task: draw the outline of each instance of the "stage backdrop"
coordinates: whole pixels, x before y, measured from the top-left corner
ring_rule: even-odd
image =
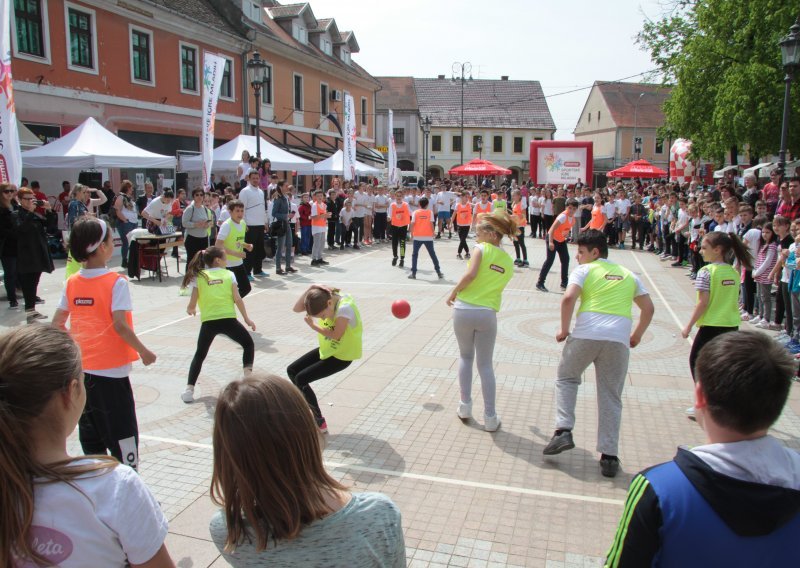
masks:
[[[538,187],[546,184],[573,185],[580,182],[586,185],[592,185],[593,167],[593,147],[592,142],[574,141],[539,141],[533,140],[530,145],[530,177]]]

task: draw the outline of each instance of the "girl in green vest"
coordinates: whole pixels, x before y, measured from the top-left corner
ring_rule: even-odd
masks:
[[[497,322],[496,313],[500,308],[502,293],[513,275],[514,264],[511,258],[499,245],[504,235],[513,241],[517,238],[519,230],[518,221],[502,209],[490,214],[480,214],[476,226],[476,244],[466,271],[446,301],[448,305],[454,307],[453,325],[460,352],[459,368],[460,401],[457,411],[458,417],[467,422],[472,416],[472,402],[471,393],[473,360],[477,360],[484,402],[484,430],[491,432],[496,431],[500,425],[500,419],[495,410],[496,387],[493,366],[493,353],[497,332]]]
[[[182,288],[190,287],[192,291],[187,313],[192,316],[196,315],[196,309],[199,304],[201,319],[201,326],[196,349],[189,371],[188,383],[180,398],[186,403],[194,402],[194,389],[204,361],[215,337],[220,334],[224,334],[243,348],[243,367],[246,376],[252,371],[254,356],[254,342],[247,330],[237,319],[235,308],[239,310],[246,324],[255,332],[256,327],[253,321],[249,319],[244,303],[239,293],[235,274],[226,268],[226,253],[221,247],[212,246],[198,252],[188,265],[182,284]]]
[[[327,424],[321,412],[316,396],[310,386],[311,382],[330,376],[341,371],[362,356],[362,322],[358,308],[350,295],[342,295],[338,289],[316,284],[310,286],[297,301],[293,309],[297,313],[306,312],[305,323],[318,334],[319,347],[310,351],[288,366],[287,371],[289,378],[300,390],[314,413],[318,427],[322,433],[327,433]],[[319,323],[314,322],[314,318],[318,318]]]
[[[713,338],[724,333],[738,330],[740,319],[738,300],[741,277],[738,271],[726,261],[732,252],[739,265],[748,270],[752,269],[753,259],[746,245],[734,234],[722,232],[711,232],[702,237],[700,252],[707,265],[698,270],[695,285],[697,292],[697,303],[690,320],[682,331],[682,337],[688,338],[693,326],[697,324],[698,328],[691,349],[689,362],[693,380],[695,376],[695,363],[701,348]],[[694,416],[694,407],[686,411],[690,416]]]

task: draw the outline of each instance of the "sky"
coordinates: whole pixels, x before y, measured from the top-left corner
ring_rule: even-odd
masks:
[[[650,57],[635,44],[635,37],[646,19],[658,19],[668,0],[615,0],[608,2],[593,0],[459,0],[408,0],[387,2],[360,0],[309,0],[316,18],[335,18],[339,31],[353,30],[361,50],[352,58],[374,76],[408,76],[433,78],[441,74],[451,77],[453,62],[471,62],[473,78],[497,79],[506,74],[513,80],[538,80],[542,86],[557,129],[555,139],[572,140],[575,126],[593,82],[618,80],[654,69]],[[636,76],[625,80],[639,83],[643,76]]]

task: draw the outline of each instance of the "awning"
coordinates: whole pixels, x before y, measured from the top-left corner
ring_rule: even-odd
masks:
[[[742,173],[742,177],[749,175],[754,175],[758,178],[759,177],[765,177],[769,174],[764,171],[762,176],[759,172],[763,169],[773,165],[773,162],[764,162],[746,169]]]
[[[242,151],[246,150],[252,155],[256,155],[256,136],[240,135],[232,140],[213,149],[213,157],[212,170],[221,171],[227,171],[236,170],[241,160]],[[311,173],[313,169],[313,162],[297,156],[280,148],[261,137],[260,142],[261,159],[270,159],[272,170],[277,171],[297,171],[303,173]],[[181,170],[186,171],[200,171],[202,167],[202,155],[181,159]]]
[[[738,171],[739,167],[738,165],[730,165],[718,170],[714,171],[713,178],[718,179],[723,178],[726,172],[731,171]]]
[[[314,165],[314,173],[320,175],[342,175],[344,167],[344,159],[342,150],[338,150],[335,153],[326,159]],[[381,172],[380,170],[371,166],[356,161],[355,166],[356,174],[361,175],[375,175]]]
[[[620,168],[608,172],[606,177],[625,178],[657,178],[666,176],[667,172],[651,164],[646,160],[641,159],[631,162]]]
[[[474,159],[464,164],[450,169],[448,173],[452,175],[466,176],[483,175],[487,176],[494,175],[511,175],[511,170],[495,164],[488,160]]]
[[[17,119],[20,147],[22,151],[24,151],[39,147],[43,145],[43,141],[37,137],[30,129]]]

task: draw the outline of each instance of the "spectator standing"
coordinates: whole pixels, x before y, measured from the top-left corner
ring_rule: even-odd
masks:
[[[257,169],[250,169],[247,173],[247,186],[240,191],[239,198],[245,209],[244,219],[247,229],[245,242],[251,246],[249,250],[245,249],[244,269],[248,279],[252,281],[254,276],[261,277],[268,276],[263,270],[263,261],[265,257],[264,242],[264,235],[266,223],[266,209],[263,191],[259,187],[260,175]]]
[[[55,227],[57,221],[56,216],[52,211],[50,204],[46,200],[42,205],[47,213],[44,217],[36,213],[37,201],[32,190],[28,188],[21,188],[17,195],[20,205],[17,215],[16,235],[17,239],[17,277],[24,296],[26,320],[28,324],[47,317],[35,310],[36,304],[44,302],[36,295],[40,278],[43,272],[51,273],[54,268],[47,241],[47,226]]]

